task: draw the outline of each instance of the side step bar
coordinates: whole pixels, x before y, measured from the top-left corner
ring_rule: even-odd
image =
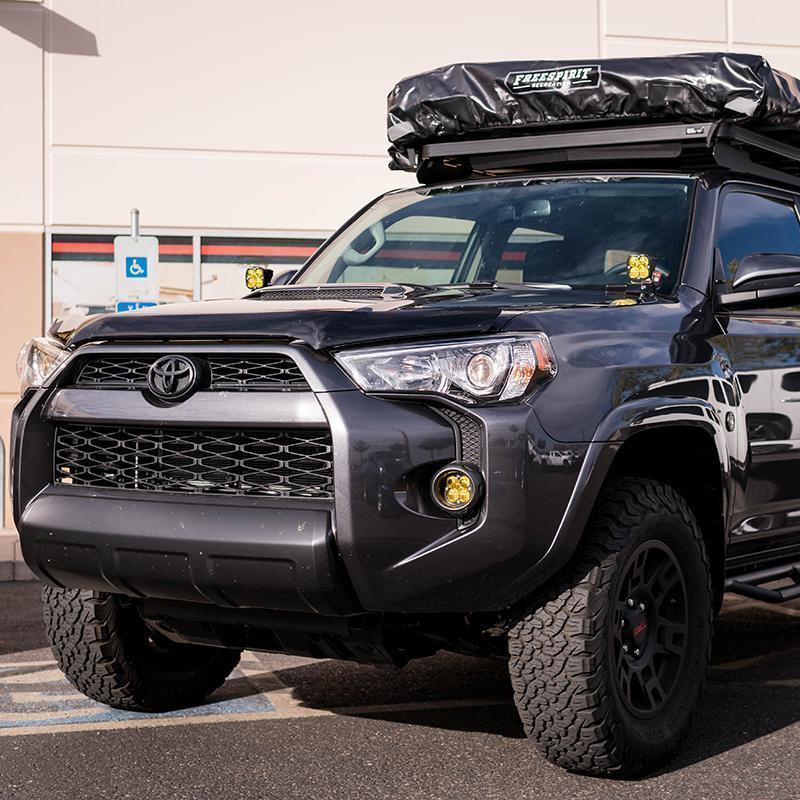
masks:
[[[725,590],[740,595],[764,602],[776,604],[786,602],[800,597],[800,564],[790,564],[765,569],[727,578],[725,582]],[[784,587],[776,589],[765,588],[763,584],[786,579],[790,579],[793,583]]]

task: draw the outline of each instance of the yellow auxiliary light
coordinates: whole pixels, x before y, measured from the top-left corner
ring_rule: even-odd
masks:
[[[648,256],[644,254],[631,254],[627,260],[627,274],[630,281],[644,281],[649,279],[651,275],[651,269],[650,260]]]
[[[267,275],[267,271],[264,267],[258,266],[254,266],[246,268],[245,279],[246,287],[251,291],[262,288],[267,285],[268,280]]]
[[[441,508],[449,513],[460,514],[475,504],[482,494],[483,482],[479,471],[471,466],[453,463],[439,470],[434,476],[431,483],[431,492],[434,502]]]

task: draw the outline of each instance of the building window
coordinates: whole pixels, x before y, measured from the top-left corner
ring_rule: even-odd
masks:
[[[321,239],[299,238],[196,236],[159,234],[159,299],[161,303],[182,302],[193,300],[239,297],[245,295],[244,273],[248,265],[263,265],[273,270],[275,277],[304,263],[321,243]],[[116,308],[116,282],[113,247],[114,233],[102,234],[71,232],[53,232],[51,236],[50,261],[50,320],[68,314],[87,315],[112,311]],[[194,245],[199,241],[200,257],[195,260]]]
[[[114,269],[113,235],[53,234],[51,250],[52,264],[52,314],[54,318],[66,313],[84,315],[113,311],[116,306],[116,279]],[[193,261],[192,238],[184,236],[159,236],[159,300],[163,303],[193,300]]]
[[[298,239],[280,239],[212,237],[203,237],[201,245],[201,285],[202,299],[215,299],[241,296],[244,288],[245,271],[248,266],[263,266],[273,270],[275,278],[288,271],[296,269],[312,255],[320,244],[322,240]]]

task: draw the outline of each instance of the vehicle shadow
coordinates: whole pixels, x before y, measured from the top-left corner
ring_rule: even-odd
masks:
[[[237,673],[206,701],[210,704],[262,694],[273,700],[281,694],[298,709],[324,710],[336,715],[448,730],[479,733],[519,741],[525,738],[513,702],[505,663],[445,653],[413,662],[401,670],[380,669],[346,662],[310,660],[286,656],[246,653],[251,668]],[[705,697],[694,724],[679,754],[660,774],[674,772],[756,740],[800,721],[800,602],[774,607],[734,598],[727,600],[717,625],[711,669]],[[46,659],[38,584],[7,584],[0,610],[0,654],[6,662],[14,653],[39,654]]]
[[[473,732],[520,739],[525,737],[514,708],[505,664],[444,653],[412,663],[402,670],[389,671],[340,662],[312,662],[275,671],[275,675],[290,691],[294,700],[309,708],[326,709],[333,713],[412,725]],[[676,758],[661,772],[672,772],[723,753],[800,721],[800,671],[797,666],[800,653],[800,603],[778,608],[734,599],[728,602],[717,624],[711,670],[705,696],[687,740]]]

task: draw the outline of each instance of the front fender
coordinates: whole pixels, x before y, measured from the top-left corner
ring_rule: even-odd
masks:
[[[668,427],[683,428],[690,427],[702,430],[713,439],[719,459],[720,478],[723,489],[724,519],[728,520],[732,488],[731,465],[736,456],[726,424],[712,404],[700,399],[651,397],[628,402],[613,409],[603,418],[587,451],[561,522],[548,549],[539,561],[508,587],[509,605],[519,601],[551,578],[567,564],[577,549],[594,505],[611,470],[615,458],[624,443],[632,437],[646,431]],[[734,428],[744,424],[737,411]]]

